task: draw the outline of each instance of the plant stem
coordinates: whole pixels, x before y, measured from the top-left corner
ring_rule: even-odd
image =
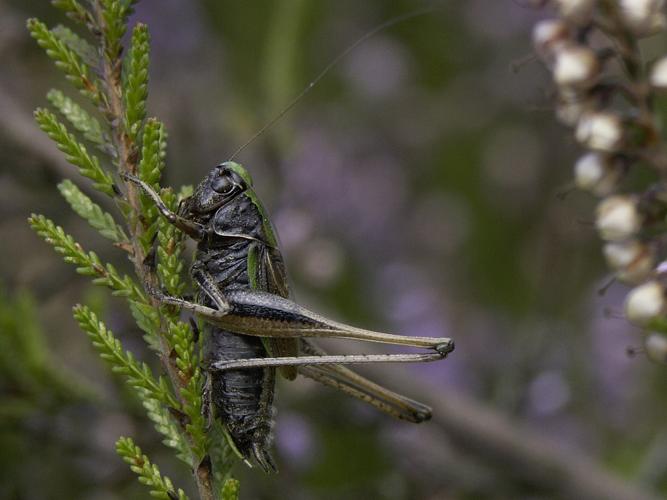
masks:
[[[122,96],[121,66],[120,59],[114,60],[107,57],[107,44],[104,36],[100,34],[102,65],[102,75],[105,85],[107,102],[103,110],[112,128],[112,140],[115,147],[117,167],[119,174],[127,173],[136,175],[137,165],[137,145],[126,130],[124,117],[126,113]],[[132,182],[125,182],[126,201],[130,209],[128,216],[128,229],[132,250],[132,261],[137,275],[142,284],[157,288],[159,284],[155,273],[149,271],[144,264],[145,254],[140,241],[140,237],[144,231],[143,223],[140,218],[141,210],[140,192]],[[177,369],[170,360],[170,348],[164,333],[166,328],[161,314],[161,324],[160,331],[161,363],[172,384],[176,398],[183,404],[183,399],[180,391],[185,384]],[[193,477],[201,500],[215,500],[210,477],[210,465],[196,463],[201,459],[193,451],[192,456]],[[104,21],[100,1],[96,0],[94,4],[94,15],[101,33]],[[149,297],[151,305],[158,310],[160,305],[156,299]],[[183,425],[188,441],[192,445],[192,438]]]

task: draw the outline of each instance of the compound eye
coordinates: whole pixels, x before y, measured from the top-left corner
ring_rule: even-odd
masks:
[[[221,175],[213,179],[211,186],[213,190],[220,194],[224,195],[229,194],[233,191],[235,186],[233,182],[226,173],[222,173]]]

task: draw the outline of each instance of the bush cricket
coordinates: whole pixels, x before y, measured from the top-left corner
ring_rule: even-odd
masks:
[[[125,174],[125,179],[136,184],[151,198],[164,218],[198,243],[191,275],[197,290],[197,300],[193,302],[181,298],[168,296],[157,290],[150,291],[159,301],[194,313],[204,321],[203,333],[204,369],[207,375],[204,401],[212,406],[224,425],[234,447],[249,466],[253,460],[266,471],[276,471],[270,451],[272,436],[274,387],[276,370],[289,381],[301,374],[366,402],[394,417],[416,423],[431,418],[430,408],[372,382],[343,366],[349,364],[388,362],[424,362],[442,360],[455,348],[451,339],[403,336],[365,330],[333,321],[300,306],[291,299],[285,269],[274,229],[252,186],[252,180],[246,169],[237,163],[227,162],[214,167],[189,197],[183,200],[177,214],[170,210],[151,187],[137,177]],[[329,355],[311,341],[310,337],[332,337],[426,348],[428,352],[411,354]]]

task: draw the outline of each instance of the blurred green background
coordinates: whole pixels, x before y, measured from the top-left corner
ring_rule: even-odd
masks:
[[[272,477],[238,465],[243,499],[345,499],[600,498],[605,486],[619,494],[613,498],[652,498],[646,491],[667,493],[666,370],[625,354],[626,347],[641,345],[641,333],[617,317],[626,289],[616,283],[600,295],[607,278],[592,225],[593,199],[569,189],[571,166],[578,152],[569,133],[554,122],[548,74],[530,56],[530,26],[545,14],[515,1],[472,0],[443,2],[443,8],[382,31],[352,51],[288,115],[240,154],[277,226],[297,300],[322,312],[352,324],[406,334],[454,337],[457,349],[447,361],[426,366],[363,368],[360,372],[436,407],[434,421],[417,426],[394,421],[357,402],[305,380],[280,384],[277,393],[276,454],[281,474]],[[32,233],[25,220],[31,212],[45,213],[119,269],[130,266],[69,210],[54,184],[73,171],[32,123],[31,109],[46,103],[44,95],[51,86],[64,87],[64,80],[24,31],[25,19],[36,15],[52,26],[66,20],[47,3],[0,0],[0,278],[4,289],[0,311],[0,497],[11,499],[74,498],[105,500],[148,496],[112,448],[119,434],[130,435],[177,485],[190,488],[190,476],[162,445],[136,401],[103,366],[71,318],[71,304],[92,301],[129,350],[156,366],[123,304],[89,285]],[[224,160],[272,117],[341,51],[381,22],[424,5],[418,1],[204,1],[142,0],[132,21],[146,21],[153,36],[149,112],[165,122],[170,136],[165,185],[195,184],[212,166]],[[327,347],[334,352],[375,352],[390,349],[347,342],[330,342]],[[648,43],[663,48],[664,39]]]

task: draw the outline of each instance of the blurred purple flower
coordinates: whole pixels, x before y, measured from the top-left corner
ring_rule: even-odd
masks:
[[[276,445],[279,452],[285,457],[285,461],[290,463],[293,467],[302,467],[312,460],[315,456],[317,447],[315,441],[312,428],[308,420],[295,413],[284,412],[278,415],[276,426]]]
[[[569,401],[571,392],[568,384],[563,376],[562,372],[555,370],[547,370],[537,375],[529,385],[527,397],[528,395],[529,410],[537,416],[549,416],[562,410]]]
[[[627,290],[621,285],[614,285],[607,290],[604,296],[600,297],[596,290],[592,296],[592,315],[593,319],[590,331],[592,347],[591,365],[596,383],[596,397],[605,411],[607,422],[622,426],[631,418],[635,410],[633,402],[638,392],[632,388],[637,387],[639,373],[636,368],[637,362],[629,357],[626,350],[628,346],[640,344],[641,338],[639,334],[625,319],[604,314],[605,310],[620,310]],[[632,335],[634,329],[637,333]]]
[[[345,64],[345,73],[348,80],[353,87],[362,94],[364,100],[390,99],[401,93],[404,82],[410,72],[408,68],[408,55],[404,46],[387,37],[377,36],[367,41],[351,53]]]

